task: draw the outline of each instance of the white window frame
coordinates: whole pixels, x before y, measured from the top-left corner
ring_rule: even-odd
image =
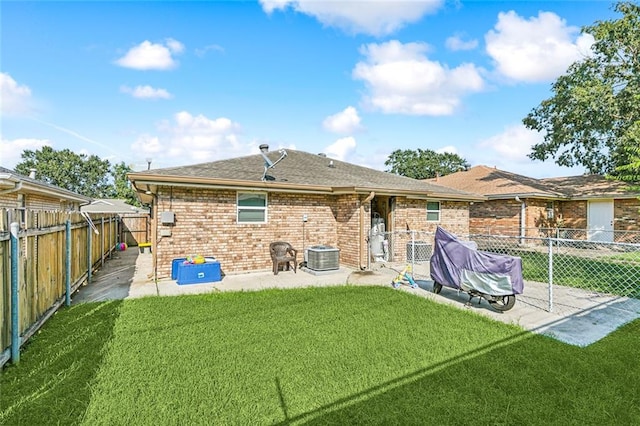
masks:
[[[251,224],[263,224],[267,223],[268,219],[268,192],[242,191],[237,191],[236,200],[236,220],[237,224],[244,224],[242,225]],[[255,206],[240,206],[239,199],[241,194],[264,195],[265,199],[265,207]],[[264,221],[240,221],[240,210],[255,210],[264,211]]]
[[[441,202],[438,200],[428,200],[426,203],[426,218],[427,222],[440,222],[441,220]],[[428,218],[430,213],[437,213],[438,217],[436,220],[432,220]],[[432,203],[436,203],[438,204],[438,208],[437,210],[429,209],[429,204]]]

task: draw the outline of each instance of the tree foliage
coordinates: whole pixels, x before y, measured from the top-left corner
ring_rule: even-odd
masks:
[[[640,152],[638,148],[640,141],[640,6],[631,2],[622,2],[615,5],[615,11],[623,15],[617,20],[599,21],[582,29],[592,35],[595,41],[590,55],[572,64],[565,75],[560,76],[552,86],[553,96],[532,110],[523,121],[525,127],[544,133],[544,141],[533,146],[529,158],[543,161],[552,158],[561,166],[584,166],[589,173],[608,174],[626,180],[636,180],[640,175]]]
[[[466,169],[470,166],[467,161],[456,154],[450,153],[438,153],[432,150],[416,149],[418,150],[396,150],[391,153],[385,163],[388,168],[387,171],[396,174],[416,179],[421,179],[434,178],[437,176],[442,176]]]
[[[126,199],[128,203],[137,204],[135,194],[126,177],[127,173],[133,170],[123,162],[112,166],[108,160],[103,160],[94,155],[77,154],[67,149],[56,151],[48,145],[38,150],[25,150],[21,155],[22,160],[15,168],[15,172],[29,176],[31,169],[35,169],[38,180],[93,198],[115,198]]]

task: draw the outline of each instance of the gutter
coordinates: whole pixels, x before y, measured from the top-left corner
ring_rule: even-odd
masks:
[[[158,186],[188,187],[195,188],[237,190],[256,190],[270,192],[305,193],[311,193],[327,195],[337,195],[359,193],[376,193],[380,195],[397,196],[405,196],[409,198],[431,199],[435,198],[443,200],[462,201],[487,201],[485,196],[468,193],[469,194],[435,193],[426,191],[384,188],[348,187],[338,187],[284,183],[277,183],[261,181],[254,181],[223,179],[213,179],[172,176],[156,180],[150,180],[158,176],[140,175],[142,179],[136,180],[134,174],[129,174],[128,178],[139,193],[154,192]]]
[[[21,190],[23,186],[23,182],[22,181],[18,181],[13,188],[11,188],[0,191],[0,195],[5,194],[12,193]]]

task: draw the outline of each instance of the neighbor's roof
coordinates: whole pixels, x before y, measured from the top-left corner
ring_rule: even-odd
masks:
[[[524,176],[482,165],[472,167],[466,171],[462,171],[436,178],[427,180],[433,183],[486,196],[489,199],[501,199],[512,198],[516,196],[531,198],[564,198],[565,194],[556,190],[554,186],[545,183],[537,179]]]
[[[96,199],[89,204],[81,207],[81,211],[89,213],[105,213],[128,214],[143,214],[150,213],[148,209],[141,207],[137,207],[127,203],[125,200],[117,199]]]
[[[36,194],[64,200],[83,203],[91,201],[91,198],[79,194],[20,174],[12,170],[0,166],[0,192],[3,191],[31,194]]]
[[[293,150],[287,150],[287,157],[267,171],[267,180],[262,180],[265,162],[260,154],[200,164],[130,173],[128,176],[142,197],[145,191],[154,192],[158,185],[221,187],[286,192],[311,192],[332,194],[347,193],[362,193],[372,191],[384,195],[410,195],[443,199],[466,200],[482,200],[486,198],[471,193],[360,166],[319,155]],[[281,156],[280,152],[274,151],[266,154],[274,164]]]
[[[552,185],[564,193],[572,199],[620,198],[637,198],[640,194],[629,189],[629,184],[624,182],[610,179],[600,175],[581,175],[579,176],[561,177],[541,179],[543,183]]]
[[[501,170],[494,167],[480,165],[473,167],[466,171],[462,171],[434,179],[429,179],[430,182],[457,189],[483,195],[490,199],[504,199],[518,196],[524,198],[567,199],[619,198],[635,198],[639,194],[626,190],[628,184],[619,181],[611,180],[599,175],[587,175],[541,179],[532,178]]]

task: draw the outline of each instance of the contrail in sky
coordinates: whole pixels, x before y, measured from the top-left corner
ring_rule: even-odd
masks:
[[[60,131],[68,134],[81,140],[101,147],[113,153],[117,157],[122,157],[121,153],[115,151],[107,145],[104,144],[84,136],[74,131],[55,124],[43,121],[39,119],[32,117],[28,117],[37,122],[48,126]]]

